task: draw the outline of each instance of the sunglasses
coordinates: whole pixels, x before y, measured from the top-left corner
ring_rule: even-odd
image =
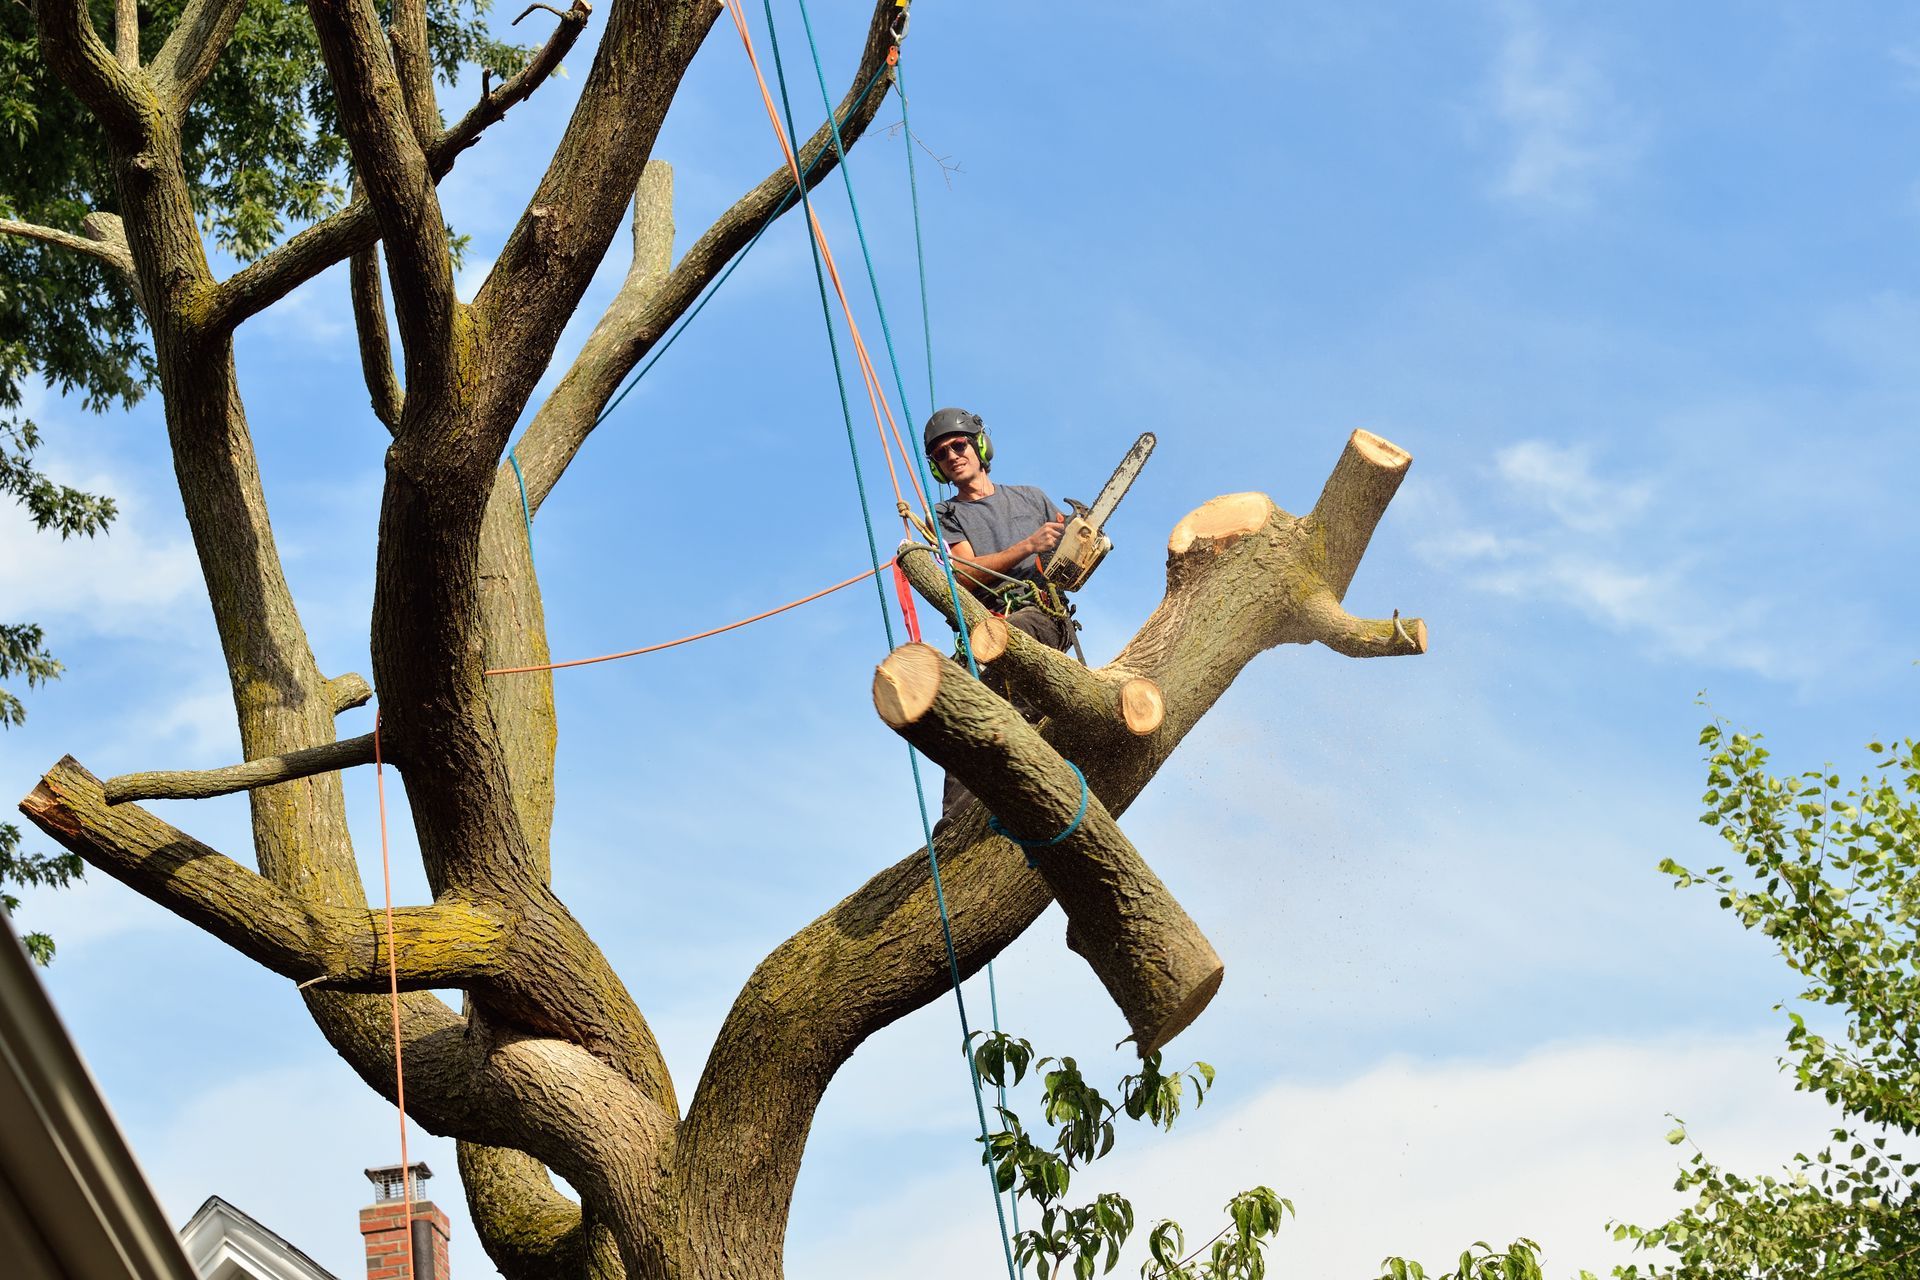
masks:
[[[950,455],[958,457],[972,448],[972,441],[964,436],[949,441],[938,443],[932,449],[932,457],[941,458]]]

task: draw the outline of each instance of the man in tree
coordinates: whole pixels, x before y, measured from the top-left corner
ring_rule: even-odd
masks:
[[[924,443],[934,478],[956,485],[958,496],[934,506],[940,532],[955,559],[955,573],[991,605],[1003,611],[1007,624],[1064,653],[1071,645],[1075,628],[1041,573],[1042,558],[1059,545],[1066,518],[1043,491],[1032,486],[996,485],[989,475],[994,450],[981,416],[966,409],[942,408],[925,423]],[[943,793],[943,817],[972,795],[949,773]]]
[[[1008,627],[995,671],[1047,720],[1041,729],[926,644],[901,645],[874,673],[873,708],[888,728],[961,777],[1012,831],[1073,834],[1027,869],[976,814],[958,818],[938,867],[916,848],[777,944],[744,981],[697,1081],[677,1080],[633,994],[554,886],[556,707],[527,522],[554,494],[620,385],[762,226],[839,162],[895,86],[900,5],[876,0],[845,96],[791,159],[745,192],[675,259],[670,171],[653,152],[668,111],[721,9],[709,0],[573,0],[542,43],[448,122],[438,93],[475,48],[426,0],[189,1],[182,9],[35,0],[31,41],[11,41],[84,122],[86,197],[34,224],[0,217],[0,234],[89,258],[138,308],[235,711],[242,759],[216,770],[157,769],[101,780],[70,756],[54,762],[21,808],[48,838],[288,979],[327,1042],[371,1088],[404,1102],[414,1122],[454,1139],[476,1233],[506,1280],[777,1280],[800,1164],[821,1097],[856,1049],[1004,951],[1056,901],[1144,1060],[1196,1019],[1221,983],[1222,962],[1117,821],[1243,667],[1275,646],[1318,643],[1358,659],[1424,653],[1427,632],[1417,617],[1357,618],[1342,603],[1411,456],[1370,432],[1354,432],[1305,515],[1245,491],[1202,503],[1170,532],[1166,596],[1109,664],[1092,670]],[[254,438],[275,416],[248,417],[235,345],[243,325],[344,261],[369,402],[386,430],[379,525],[361,530],[377,561],[368,635],[372,677],[322,669],[275,543]],[[544,85],[592,20],[599,29],[564,132],[481,285],[463,298],[438,183],[494,124]],[[379,919],[361,880],[340,774],[376,761],[400,775],[431,899]],[[140,803],[249,792],[250,848],[224,857]],[[632,267],[557,385],[533,401],[631,205]],[[934,556],[906,554],[900,563],[921,597],[986,631],[978,601],[949,599]],[[202,236],[253,236],[253,259],[222,278]],[[379,736],[339,737],[336,717],[380,692]],[[263,140],[298,152],[263,166],[250,146]],[[315,194],[343,168],[345,204]],[[280,240],[282,214],[309,224]]]

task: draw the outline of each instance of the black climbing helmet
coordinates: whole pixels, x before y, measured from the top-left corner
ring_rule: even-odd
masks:
[[[929,465],[935,479],[944,483],[951,482],[932,453],[932,446],[937,440],[954,435],[964,435],[971,439],[975,451],[983,466],[989,469],[993,454],[992,444],[981,416],[965,409],[948,407],[938,410],[928,418],[923,431],[923,445],[927,453]]]

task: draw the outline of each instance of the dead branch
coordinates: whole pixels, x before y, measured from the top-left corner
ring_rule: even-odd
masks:
[[[33,240],[82,253],[122,273],[130,282],[134,281],[134,265],[123,235],[117,242],[101,238],[79,235],[53,228],[10,219],[0,219],[0,235],[9,235]]]
[[[374,762],[374,735],[368,734],[271,757],[208,770],[152,771],[117,776],[104,783],[103,793],[109,806],[154,799],[203,799],[261,787]]]

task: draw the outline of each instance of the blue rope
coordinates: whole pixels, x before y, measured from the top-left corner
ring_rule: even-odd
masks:
[[[831,109],[831,101],[805,0],[798,2],[823,100],[829,103],[828,123],[863,256],[863,261],[878,314],[903,416],[912,419],[897,356],[850,175],[850,169],[837,119]],[[962,650],[970,673],[978,681],[979,675],[977,663],[973,655],[951,563],[942,541],[936,537],[936,551],[943,566]],[[915,456],[925,493],[934,492],[934,485],[924,457]],[[916,200],[916,247],[920,243]],[[771,17],[770,0],[763,0],[770,23]],[[921,254],[920,265],[924,284],[924,258]],[[775,45],[776,67],[779,61],[776,36]]]
[[[811,253],[853,468],[857,494],[873,569],[873,579],[889,650],[895,647],[895,638],[880,572],[880,563],[851,412],[827,291],[826,279],[818,244],[813,234],[813,217],[808,189],[803,181],[799,186],[804,229]],[[766,14],[788,135],[795,138],[793,118],[780,58],[778,41],[769,0],[763,0],[767,7]]]
[[[968,1066],[984,1155],[989,1132],[978,1068],[971,1053],[971,1031],[953,937],[916,754],[909,745],[908,754],[931,870],[932,880],[955,999],[963,1032],[962,1051]],[[818,244],[812,234],[812,215],[808,194],[801,183],[801,197],[807,217],[807,233],[828,334],[860,501],[889,648],[893,648],[893,631],[880,584],[879,563],[871,514],[866,498],[841,362],[839,357]],[[795,136],[792,112],[777,33],[770,0],[762,0],[789,137]],[[997,1179],[990,1164],[985,1167],[990,1182],[1009,1280],[1020,1280]],[[836,120],[833,125],[837,150],[844,165]]]
[[[530,508],[522,469],[517,459],[517,450],[509,450],[509,459],[518,484],[527,534],[530,560],[532,555],[532,532]]]
[[[1084,818],[1088,805],[1089,792],[1086,780],[1080,769],[1070,761],[1065,761],[1078,779],[1080,786],[1080,797],[1079,806],[1074,817],[1064,830],[1052,838],[1043,840],[1028,840],[1014,835],[1004,827],[996,816],[989,815],[988,824],[991,830],[1028,851],[1027,864],[1030,868],[1036,865],[1031,851],[1055,846],[1064,841],[1076,831]]]
[[[906,147],[929,396],[929,412],[937,404],[923,234],[915,174],[912,135],[902,56],[895,65],[896,94],[901,106],[901,124]],[[971,649],[950,554],[935,528],[936,554],[944,573],[968,670],[975,680],[979,679],[978,665]],[[991,960],[986,964],[992,1029],[997,1037],[1003,1033],[998,1007],[995,966]],[[917,466],[927,493],[934,492],[934,482],[924,456],[916,455]],[[1013,1232],[1020,1235],[1019,1200],[1017,1192],[1008,1196]],[[1007,1091],[1003,1083],[996,1086],[997,1105],[1003,1114],[1007,1108]]]
[[[934,366],[924,251],[914,158],[914,137],[910,128],[908,93],[904,82],[903,65],[895,67],[896,95],[901,105],[902,130],[905,141],[919,278],[930,413],[937,400],[934,385]]]
[[[912,422],[914,416],[909,405],[885,310],[851,179],[839,126],[829,106],[828,121],[864,262],[888,354],[903,417]],[[818,49],[811,26],[806,0],[797,0],[823,100],[831,102]]]

